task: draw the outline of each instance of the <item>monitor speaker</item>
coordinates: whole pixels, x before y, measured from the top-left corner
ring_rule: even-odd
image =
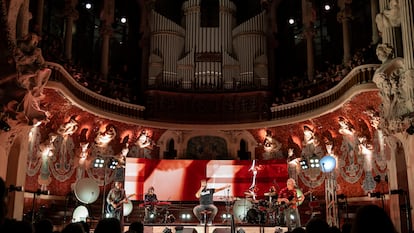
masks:
[[[231,232],[230,228],[218,228],[214,229],[213,233],[230,233]]]

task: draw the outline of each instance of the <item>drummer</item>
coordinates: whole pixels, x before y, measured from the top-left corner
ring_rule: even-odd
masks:
[[[149,222],[152,220],[156,220],[153,218],[155,218],[157,211],[156,206],[158,202],[157,195],[155,194],[155,190],[153,186],[150,186],[148,190],[144,197],[145,213],[145,222]],[[151,216],[151,215],[154,215],[152,219]]]

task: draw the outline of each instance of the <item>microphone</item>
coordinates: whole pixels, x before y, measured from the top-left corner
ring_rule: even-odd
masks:
[[[393,190],[390,190],[390,194],[399,194],[400,195],[405,193],[406,192],[402,189],[397,189]]]

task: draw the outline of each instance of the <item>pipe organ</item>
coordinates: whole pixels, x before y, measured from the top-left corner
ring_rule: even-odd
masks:
[[[167,88],[193,90],[210,90],[214,91],[225,90],[266,88],[268,84],[266,37],[267,26],[266,15],[264,11],[239,25],[236,25],[236,7],[231,0],[216,0],[219,19],[218,26],[201,27],[201,1],[209,0],[188,0],[183,3],[182,8],[184,17],[181,26],[153,10],[150,23],[151,33],[148,85],[153,88]]]

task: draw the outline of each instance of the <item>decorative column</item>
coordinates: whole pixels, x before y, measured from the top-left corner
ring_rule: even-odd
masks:
[[[102,24],[100,32],[102,36],[101,62],[101,74],[102,74],[104,78],[108,78],[109,53],[109,48],[110,36],[111,38],[113,32],[112,28],[112,24],[114,21],[114,16],[115,4],[114,0],[105,0],[104,3],[104,7],[102,16],[101,21],[102,19]]]
[[[414,2],[411,0],[399,0],[399,6],[401,10],[400,15],[404,61],[405,73],[402,78],[406,81],[402,84],[404,88],[407,88],[407,84],[409,86],[409,90],[413,90],[414,86],[413,82],[414,78],[414,33],[413,29],[414,25]],[[407,130],[406,131],[407,135],[403,134],[399,137],[402,142],[402,146],[404,147],[405,156],[407,167],[407,177],[408,189],[406,193],[408,201],[410,200],[414,200],[414,161],[412,157],[414,150],[414,135]],[[409,213],[407,210],[407,218],[411,218],[407,222],[411,219],[410,225],[408,230],[412,230],[414,228],[412,224],[414,223],[414,211],[411,207]],[[414,98],[412,93],[407,93],[406,97],[409,102],[413,103]],[[414,119],[412,116],[410,119],[410,126],[409,128],[413,127]]]
[[[13,9],[19,12],[17,16],[17,19],[15,23],[16,25],[16,38],[18,39],[23,37],[29,33],[29,22],[32,18],[32,14],[29,10],[29,0],[23,0],[22,2],[21,0],[21,5],[16,7],[20,7],[20,9]],[[16,3],[19,4],[20,1]],[[12,9],[11,6],[10,5],[10,9]],[[10,22],[8,23],[12,23],[14,22]]]
[[[398,1],[394,0],[379,0],[380,13],[376,15],[376,19],[375,19],[377,26],[379,32],[382,38],[382,42],[391,45],[394,49],[394,55],[397,57],[403,57],[401,42],[401,37],[400,32],[396,29],[401,26],[400,7]]]
[[[43,23],[44,5],[44,0],[38,0],[37,3],[37,10],[36,21],[37,27],[36,29],[38,34],[41,35],[42,35],[42,31],[43,31],[42,27]]]
[[[65,7],[64,12],[66,24],[65,33],[65,57],[68,61],[71,60],[72,56],[72,30],[74,21],[78,19],[79,15],[76,9],[75,8],[78,2],[78,0],[65,0]]]
[[[371,8],[371,12],[372,30],[372,44],[377,44],[379,41],[379,34],[377,26],[375,22],[375,17],[378,12],[379,8],[378,4],[378,0],[371,0],[370,3]]]
[[[400,0],[401,18],[402,41],[403,45],[404,64],[406,69],[410,70],[411,75],[413,74],[414,64],[414,36],[414,16],[413,12],[414,10],[413,0]]]
[[[308,0],[302,0],[302,14],[304,29],[304,33],[307,43],[307,72],[308,78],[311,82],[313,80],[314,72],[314,58],[313,47],[314,29],[313,27],[315,19],[314,12],[312,5],[312,2]]]
[[[344,63],[348,62],[351,58],[350,43],[349,26],[349,22],[347,22],[351,19],[352,15],[351,6],[352,0],[338,0],[338,5],[340,9],[339,13],[337,14],[337,18],[338,22],[342,23],[343,39],[343,48],[344,54],[343,61]]]

